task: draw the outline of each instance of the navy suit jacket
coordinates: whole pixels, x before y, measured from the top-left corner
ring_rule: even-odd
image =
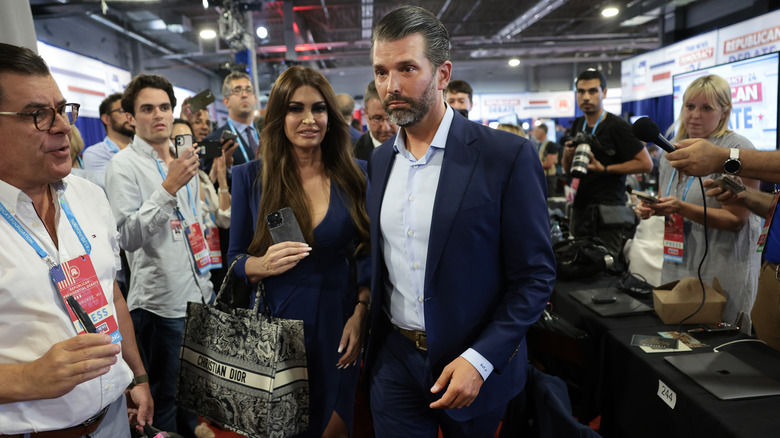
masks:
[[[424,310],[429,362],[435,381],[445,366],[469,348],[476,350],[494,366],[494,370],[484,383],[471,407],[446,411],[453,419],[463,421],[504,405],[523,389],[526,377],[527,356],[525,335],[530,325],[537,321],[550,296],[556,274],[546,202],[546,182],[536,149],[531,142],[517,135],[486,127],[455,114],[447,140],[433,211],[424,284]],[[375,150],[369,165],[370,189],[367,210],[371,219],[372,295],[371,335],[367,359],[369,369],[388,328],[383,319],[386,274],[380,225],[382,201],[390,171],[397,154],[393,147],[394,137]]]
[[[233,165],[239,165],[247,162],[243,153],[241,150],[241,146],[236,148],[233,154]],[[230,129],[226,123],[204,138],[204,140],[220,140],[223,130]],[[255,156],[254,152],[250,149],[243,139],[243,133],[239,133],[240,138],[235,141],[241,141],[246,150],[249,161],[254,160]],[[212,161],[211,159],[207,160],[201,160],[201,169],[208,173],[210,172]],[[230,178],[230,173],[227,174]]]

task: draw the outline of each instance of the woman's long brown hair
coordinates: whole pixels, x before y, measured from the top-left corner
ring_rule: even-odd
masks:
[[[272,88],[263,125],[260,152],[262,161],[257,180],[262,182],[257,228],[247,252],[254,256],[263,256],[273,242],[265,220],[265,216],[283,207],[290,207],[294,212],[302,232],[308,243],[314,246],[313,225],[308,198],[304,191],[293,153],[293,147],[286,135],[284,129],[288,105],[295,91],[301,86],[308,85],[320,92],[325,100],[328,114],[328,129],[321,144],[323,168],[327,176],[343,191],[347,198],[343,200],[347,206],[358,233],[357,252],[367,252],[369,237],[369,222],[365,205],[367,185],[365,176],[354,160],[347,122],[339,112],[334,92],[326,78],[316,70],[307,67],[293,66],[281,74]]]

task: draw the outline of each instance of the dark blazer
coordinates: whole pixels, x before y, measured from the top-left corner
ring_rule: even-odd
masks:
[[[203,140],[220,140],[223,131],[230,129],[226,122],[210,134]],[[241,150],[240,146],[234,151],[233,158],[233,166],[247,162]],[[249,161],[253,160],[255,156],[254,152],[247,145],[243,138],[243,133],[239,133],[239,140],[243,142],[242,144],[245,148]],[[211,170],[212,159],[208,160],[201,160],[201,168],[207,173]]]
[[[368,131],[366,131],[363,135],[356,140],[353,145],[354,156],[359,159],[363,160],[367,162],[370,161],[371,155],[374,150],[374,145],[372,140]]]
[[[445,366],[469,348],[476,350],[494,366],[494,370],[482,386],[480,393],[470,407],[446,411],[454,420],[463,421],[504,405],[524,388],[527,357],[525,335],[527,328],[538,319],[550,296],[555,278],[555,262],[550,240],[550,228],[545,197],[546,183],[536,149],[531,142],[519,136],[486,127],[455,114],[447,140],[433,211],[424,284],[425,320],[429,360],[435,381]],[[385,271],[380,226],[381,205],[390,171],[396,156],[392,139],[376,149],[369,164],[370,189],[367,209],[371,220],[372,292],[371,335],[367,356],[369,370],[387,328],[383,320]]]

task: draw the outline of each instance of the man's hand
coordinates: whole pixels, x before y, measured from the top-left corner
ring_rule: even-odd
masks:
[[[746,192],[741,192],[737,195],[729,190],[722,189],[713,179],[708,179],[703,181],[703,186],[708,189],[705,194],[709,197],[715,197],[722,205],[727,205],[739,202],[744,204],[744,199],[746,195]],[[738,181],[742,181],[738,179]]]
[[[130,390],[126,392],[126,397],[128,409],[129,423],[131,427],[135,427],[136,430],[143,432],[143,426],[147,424],[152,424],[154,409],[154,405],[150,390],[149,382],[145,382],[136,385]]]
[[[222,150],[222,156],[224,160],[224,163],[227,169],[231,169],[234,161],[233,157],[234,151],[238,148],[239,144],[236,140],[230,139],[224,139],[221,144]]]
[[[24,365],[21,371],[21,389],[32,399],[48,399],[62,396],[74,389],[78,385],[107,373],[110,367],[117,362],[117,355],[120,351],[120,345],[111,343],[111,336],[102,334],[83,334],[66,340],[53,345],[43,356],[36,360]]]
[[[714,173],[720,173],[723,169],[723,164],[729,157],[729,149],[717,147],[705,139],[686,139],[675,145],[679,149],[666,155],[666,157],[674,168],[685,174],[695,176],[705,176]]]
[[[442,373],[436,381],[431,389],[432,394],[440,392],[443,388],[447,387],[446,391],[440,399],[430,404],[430,409],[457,409],[470,406],[473,401],[477,396],[481,388],[483,381],[481,374],[467,360],[462,357],[458,357],[445,367]]]
[[[199,148],[194,149],[186,148],[181,151],[179,157],[170,162],[168,169],[168,173],[161,186],[173,196],[176,196],[176,192],[186,185],[191,179],[197,175],[199,168],[200,160],[197,152]]]

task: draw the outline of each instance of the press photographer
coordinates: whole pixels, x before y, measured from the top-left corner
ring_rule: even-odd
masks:
[[[577,104],[585,115],[576,119],[568,135],[574,140],[565,142],[562,164],[565,172],[580,179],[570,218],[570,229],[574,237],[594,236],[599,237],[613,254],[618,255],[622,250],[624,230],[634,224],[631,215],[621,215],[626,203],[625,186],[625,175],[649,172],[652,168],[652,162],[643,144],[633,135],[631,126],[624,120],[604,110],[603,101],[607,94],[606,77],[597,70],[589,69],[580,74],[576,81]]]

